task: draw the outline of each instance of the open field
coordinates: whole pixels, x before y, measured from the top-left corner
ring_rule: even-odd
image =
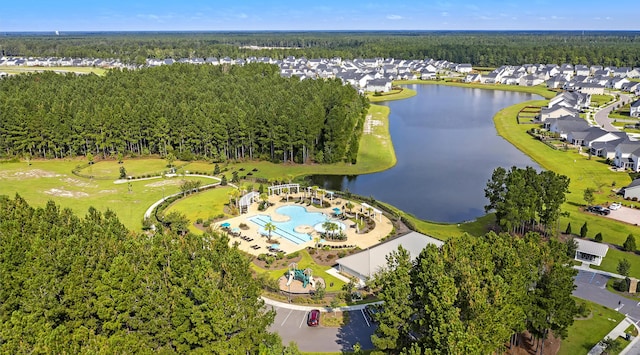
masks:
[[[585,320],[576,320],[572,326],[568,329],[568,337],[561,342],[561,346],[558,355],[563,355],[584,354],[588,353],[590,349],[600,341],[620,322],[624,319],[624,315],[605,307],[588,301],[580,300],[580,302],[585,302],[592,312],[592,317]]]
[[[229,201],[228,195],[232,189],[231,187],[218,187],[213,189],[207,190],[202,192],[177,201],[170,205],[164,212],[167,213],[176,212],[184,214],[191,222],[189,226],[190,230],[195,233],[201,233],[193,224],[199,218],[206,220],[224,213],[224,204]],[[205,184],[208,182],[202,182]]]
[[[151,180],[131,180],[131,191],[128,184],[114,184],[114,180],[106,180],[86,179],[74,175],[70,172],[78,165],[85,162],[78,160],[63,161],[59,160],[41,161],[35,160],[29,165],[25,162],[0,164],[0,194],[11,196],[18,194],[33,206],[43,206],[51,199],[64,208],[70,208],[80,216],[84,216],[91,205],[101,211],[110,209],[116,212],[121,222],[130,229],[137,230],[141,229],[144,211],[152,204],[166,195],[178,192],[182,179],[178,177],[169,179],[160,178]],[[211,183],[211,179],[202,180],[203,184]]]
[[[0,66],[0,72],[5,72],[9,74],[29,73],[32,72],[53,71],[63,73],[73,72],[78,73],[93,73],[99,75],[104,75],[108,70],[103,68],[87,67],[29,67],[7,66]]]

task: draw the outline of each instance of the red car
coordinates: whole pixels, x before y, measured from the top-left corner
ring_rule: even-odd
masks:
[[[320,312],[318,309],[314,309],[309,312],[307,324],[311,327],[314,327],[319,325],[320,316]]]

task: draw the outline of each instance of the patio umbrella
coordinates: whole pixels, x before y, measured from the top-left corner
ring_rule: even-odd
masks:
[[[226,222],[224,224],[223,222],[220,226],[224,228],[226,228],[230,227],[230,223]]]
[[[240,229],[236,227],[237,228],[233,228],[232,231],[235,232],[239,232],[240,230]]]

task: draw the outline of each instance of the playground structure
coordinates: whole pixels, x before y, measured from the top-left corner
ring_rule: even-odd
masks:
[[[312,276],[312,270],[309,268],[302,270],[297,268],[297,264],[292,262],[289,266],[289,269],[285,275],[287,277],[287,281],[286,286],[290,286],[293,281],[296,280],[302,282],[303,288],[306,288],[309,284],[314,290],[316,287],[316,280]]]

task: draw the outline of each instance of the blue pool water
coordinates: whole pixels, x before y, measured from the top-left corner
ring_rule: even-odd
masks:
[[[276,213],[288,216],[290,219],[285,222],[277,222],[272,220],[270,216],[266,215],[257,215],[249,218],[250,221],[262,227],[270,222],[277,227],[273,234],[284,238],[296,244],[300,244],[308,241],[313,238],[308,234],[296,232],[295,228],[301,225],[306,225],[314,227],[320,225],[328,220],[327,216],[318,212],[309,212],[302,206],[289,205],[280,207],[276,209]],[[346,227],[340,222],[333,222],[340,225],[340,228],[344,230]]]

